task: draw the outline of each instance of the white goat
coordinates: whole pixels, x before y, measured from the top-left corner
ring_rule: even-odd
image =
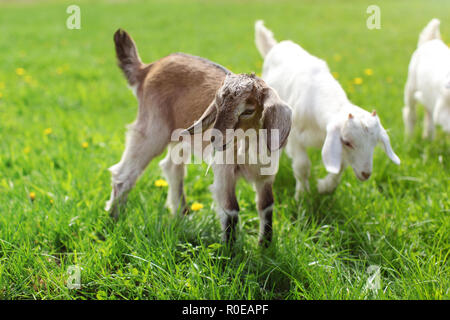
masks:
[[[160,164],[169,183],[168,205],[173,212],[179,211],[183,213],[187,210],[183,188],[184,164],[174,161],[170,149],[179,146],[178,140],[173,141],[173,133],[178,129],[187,128],[185,133],[197,134],[199,129],[213,128],[227,138],[226,143],[211,140],[215,148],[220,150],[225,146],[226,150],[238,150],[228,148],[228,129],[254,129],[279,130],[279,140],[268,137],[261,146],[273,153],[285,145],[291,126],[291,111],[272,88],[267,86],[263,80],[253,75],[233,74],[221,66],[205,59],[185,54],[175,53],[149,64],[144,64],[139,57],[134,41],[125,31],[119,30],[114,35],[118,63],[138,99],[139,107],[137,119],[129,128],[125,150],[119,163],[110,168],[112,175],[112,188],[111,197],[106,206],[113,217],[117,218],[120,205],[124,205],[128,193],[151,160],[163,152],[165,148],[169,145],[169,152]],[[261,169],[265,165],[260,163],[214,163],[212,167],[214,174],[214,184],[211,188],[222,225],[225,241],[232,240],[238,219],[239,206],[235,194],[236,180],[242,176],[253,183],[257,194],[258,210],[260,217],[260,243],[268,243],[272,236],[272,217],[273,201],[272,186],[278,164],[276,156],[276,168],[271,174],[263,175]],[[200,142],[200,155],[210,143],[209,139],[204,143]]]
[[[447,46],[441,39],[439,30],[440,22],[438,19],[432,19],[420,34],[417,49],[413,54],[409,66],[408,78],[406,83],[404,95],[405,105],[403,109],[403,116],[406,132],[409,136],[413,134],[416,118],[416,104],[418,102],[425,106],[425,113],[423,133],[424,138],[433,139],[435,130],[434,124],[440,124],[446,132],[450,132],[450,50]]]
[[[376,112],[370,113],[351,103],[340,85],[333,77],[325,61],[313,56],[296,44],[290,41],[283,41],[279,43],[274,39],[272,32],[265,27],[262,21],[257,21],[255,25],[255,37],[256,45],[264,59],[262,78],[272,87],[276,89],[281,98],[287,102],[293,109],[292,129],[287,144],[286,151],[292,159],[294,173],[296,180],[296,198],[303,192],[309,190],[310,161],[306,149],[311,146],[322,148],[322,159],[326,168],[329,173],[325,178],[318,181],[318,192],[323,193],[329,193],[335,190],[339,182],[341,174],[348,164],[352,167],[357,177],[362,181],[367,180],[372,173],[373,149],[380,140],[387,155],[394,163],[399,164],[400,160],[392,150],[388,135],[382,126]]]

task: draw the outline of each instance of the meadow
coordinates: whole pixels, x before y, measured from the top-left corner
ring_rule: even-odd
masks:
[[[450,228],[449,137],[439,128],[434,142],[421,139],[421,120],[412,139],[405,138],[401,113],[408,63],[416,46],[419,33],[432,17],[441,19],[441,32],[446,43],[450,43],[450,1],[429,0],[375,1],[381,9],[381,30],[368,30],[366,9],[374,1],[289,1],[205,1],[0,1],[0,241],[0,299],[450,299]],[[309,150],[312,162],[312,192],[294,201],[295,183],[289,159],[284,154],[275,184],[274,240],[268,249],[258,247],[257,235],[259,222],[251,186],[242,180],[236,189],[241,209],[237,243],[231,251],[221,245],[220,227],[208,188],[214,178],[206,165],[189,165],[185,186],[189,205],[197,209],[185,218],[173,217],[164,206],[167,192],[158,163],[162,156],[152,162],[130,194],[127,209],[115,224],[103,209],[110,192],[110,166],[119,161],[124,147],[126,127],[136,117],[137,103],[116,64],[112,36],[120,26],[135,38],[142,60],[150,62],[173,52],[184,52],[208,58],[236,72],[261,72],[262,60],[254,44],[254,21],[262,18],[278,40],[292,39],[313,54],[325,59],[353,102],[368,110],[376,109],[402,162],[399,167],[389,161],[380,147],[375,148],[373,177],[362,184],[348,168],[335,194],[323,196],[317,193],[315,181],[326,174],[318,150]],[[66,7],[75,3],[81,7],[81,30],[66,29]],[[67,288],[69,266],[81,267],[81,289]],[[379,290],[367,288],[368,278],[374,275],[379,270]],[[423,109],[419,107],[419,119],[423,119]]]

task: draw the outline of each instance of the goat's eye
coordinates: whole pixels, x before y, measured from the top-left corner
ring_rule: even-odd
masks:
[[[342,140],[342,143],[346,146],[350,148],[353,148],[353,145],[348,141]]]
[[[256,109],[248,109],[244,110],[241,114],[242,115],[252,115],[254,113]]]

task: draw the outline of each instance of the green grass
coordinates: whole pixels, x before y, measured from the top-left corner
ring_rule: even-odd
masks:
[[[181,1],[77,2],[81,7],[82,30],[65,29],[67,2],[0,3],[0,200],[0,299],[402,299],[446,299],[450,298],[449,138],[439,129],[434,142],[422,141],[419,125],[412,141],[404,138],[401,111],[407,67],[420,31],[432,17],[441,18],[443,37],[450,43],[449,1],[375,1],[381,8],[382,29],[369,31],[366,27],[366,7],[374,1]],[[327,60],[353,102],[369,110],[376,109],[402,162],[398,167],[390,162],[379,147],[375,151],[373,176],[365,183],[359,182],[348,168],[341,183],[334,195],[320,196],[315,188],[298,202],[293,200],[295,182],[288,158],[284,154],[275,185],[274,242],[265,251],[257,246],[258,221],[252,188],[242,180],[237,189],[241,209],[238,240],[232,252],[219,247],[220,229],[208,188],[213,179],[211,171],[205,176],[206,166],[189,165],[186,183],[188,202],[200,201],[205,207],[184,219],[173,218],[164,206],[167,189],[153,185],[162,174],[155,158],[130,194],[126,212],[115,224],[103,209],[110,192],[110,175],[107,168],[119,160],[124,147],[125,125],[133,121],[137,110],[136,102],[115,62],[112,35],[119,26],[130,32],[138,44],[142,58],[148,62],[173,52],[181,51],[209,58],[237,72],[261,72],[262,60],[253,44],[253,22],[262,17],[278,39],[293,39],[314,54]],[[82,267],[82,289],[70,291],[66,286],[70,264]],[[381,289],[377,291],[364,290],[371,264],[381,267]],[[318,150],[311,150],[313,181],[325,174]],[[355,77],[363,77],[362,85],[351,85]],[[365,68],[373,69],[373,76],[364,75]],[[16,68],[24,68],[25,75],[16,75]]]

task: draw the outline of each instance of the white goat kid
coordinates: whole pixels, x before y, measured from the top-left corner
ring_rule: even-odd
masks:
[[[342,173],[348,164],[352,167],[357,178],[363,181],[368,179],[372,173],[373,159],[373,151],[377,143],[381,142],[387,155],[394,163],[399,164],[400,160],[391,147],[389,138],[374,110],[372,114],[351,103],[342,88],[332,75],[325,61],[313,56],[292,41],[283,41],[279,43],[274,39],[272,32],[265,27],[262,21],[257,21],[255,25],[255,37],[256,45],[264,59],[262,78],[272,87],[276,89],[280,96],[293,110],[292,128],[286,148],[288,155],[292,158],[294,174],[296,178],[296,198],[304,191],[309,191],[310,162],[306,149],[311,146],[322,148],[322,159],[326,169],[329,173],[325,178],[318,181],[318,192],[323,193],[329,193],[334,191],[338,184]]]
[[[424,138],[434,139],[435,124],[440,124],[445,132],[450,132],[450,50],[447,46],[441,39],[439,30],[440,22],[438,19],[432,19],[420,34],[417,49],[413,54],[410,62],[407,82],[405,87],[404,98],[405,106],[403,109],[403,116],[406,132],[410,137],[413,133],[416,120],[416,106],[418,102],[425,106],[425,113],[423,133]]]

